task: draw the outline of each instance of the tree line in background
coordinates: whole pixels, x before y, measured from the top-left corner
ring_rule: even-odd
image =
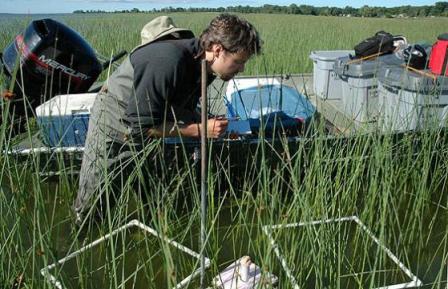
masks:
[[[109,12],[98,10],[77,10],[72,13],[143,13],[160,12],[164,13],[185,12],[212,12],[251,13],[286,14],[314,15],[329,16],[342,16],[365,17],[384,17],[388,18],[397,17],[417,17],[440,16],[448,16],[448,2],[437,2],[433,5],[419,6],[402,6],[389,8],[383,7],[373,7],[366,5],[359,8],[355,8],[348,6],[343,8],[335,7],[316,7],[308,5],[300,5],[292,4],[288,6],[283,6],[266,4],[260,7],[242,6],[235,6],[212,8],[191,8],[169,7],[158,9],[153,9],[149,11],[140,10],[136,8],[129,10],[124,10]]]

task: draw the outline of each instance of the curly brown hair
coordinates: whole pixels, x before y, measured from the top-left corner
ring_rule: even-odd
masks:
[[[251,55],[261,53],[262,42],[260,38],[259,34],[252,24],[245,20],[235,15],[227,14],[221,14],[212,20],[207,28],[202,33],[199,37],[201,48],[208,52],[213,44],[221,44],[225,50],[232,53],[241,52],[245,52]]]

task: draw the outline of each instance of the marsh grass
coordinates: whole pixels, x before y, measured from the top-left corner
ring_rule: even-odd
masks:
[[[261,229],[265,225],[284,224],[355,215],[422,280],[427,288],[443,288],[446,283],[448,224],[447,178],[448,162],[447,136],[445,130],[433,129],[418,133],[388,134],[371,133],[347,137],[329,135],[321,123],[317,122],[310,137],[291,142],[281,137],[272,140],[261,134],[257,143],[238,145],[234,143],[210,143],[207,247],[204,252],[212,261],[207,277],[208,281],[237,258],[249,253],[258,265],[280,277],[279,288],[292,288],[273,252],[273,247]],[[187,142],[172,147],[155,142],[132,156],[135,165],[128,178],[122,180],[120,193],[116,196],[109,192],[112,188],[106,185],[106,205],[104,219],[89,219],[82,228],[75,226],[71,206],[76,195],[78,178],[75,173],[79,160],[55,153],[51,162],[37,153],[20,159],[4,153],[0,154],[0,286],[7,288],[53,288],[40,274],[40,270],[135,218],[199,253],[200,203],[198,185],[198,163],[193,160],[194,145]],[[312,70],[308,55],[311,50],[346,49],[379,29],[406,35],[412,41],[423,39],[429,41],[441,32],[445,19],[392,20],[386,19],[356,19],[268,15],[244,15],[258,27],[265,41],[265,54],[248,64],[246,73],[262,75]],[[405,278],[367,238],[352,227],[341,225],[321,225],[279,231],[275,237],[302,288],[374,288],[385,284],[402,282]],[[182,256],[167,243],[135,231],[126,231],[51,272],[68,288],[170,288],[199,267],[199,262]],[[154,14],[133,15],[85,15],[59,16],[62,20],[81,33],[101,54],[109,55],[122,49],[130,50],[139,40],[138,31]],[[178,25],[190,27],[197,33],[215,14],[173,14]],[[7,101],[2,100],[1,150],[10,149],[18,140],[12,137]],[[4,42],[25,27],[31,19],[15,18],[1,21]],[[146,166],[149,155],[158,167],[157,174]],[[32,121],[30,117],[26,137],[32,143]],[[60,172],[56,177],[44,174],[54,167]],[[187,288],[198,288],[196,280]],[[113,177],[107,174],[106,183]],[[322,30],[322,23],[330,28]],[[358,276],[353,272],[366,272]]]

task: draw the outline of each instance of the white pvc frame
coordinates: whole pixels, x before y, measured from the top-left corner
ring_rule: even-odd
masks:
[[[33,154],[48,153],[82,153],[85,151],[85,147],[78,146],[66,147],[52,147],[40,146],[42,147],[28,148],[15,149],[9,150],[5,150],[2,152],[3,154],[14,155],[28,155]]]
[[[109,239],[120,232],[133,227],[137,227],[151,234],[152,235],[165,241],[169,244],[182,251],[199,260],[201,258],[200,254],[190,249],[167,237],[160,234],[156,231],[150,227],[135,219],[120,227],[76,251],[72,253],[52,264],[41,269],[40,272],[48,281],[58,289],[64,289],[61,282],[56,279],[49,271],[54,268],[58,265],[63,265],[65,262],[70,260],[88,250]],[[192,279],[193,279],[199,275],[201,271],[200,267],[188,276],[179,283],[171,289],[179,289],[184,287],[190,283]],[[209,268],[211,263],[209,258],[205,257],[205,269]]]
[[[287,224],[271,225],[266,225],[262,227],[263,232],[268,236],[271,245],[284,270],[294,289],[301,289],[296,279],[293,275],[285,259],[281,254],[278,246],[272,235],[272,230],[277,229],[294,228],[302,226],[325,224],[337,222],[341,222],[354,221],[379,247],[385,251],[388,256],[411,280],[410,282],[390,285],[376,288],[374,289],[398,289],[423,286],[423,282],[415,275],[384,245],[373,234],[361,221],[357,216],[348,216],[350,217],[345,217],[322,220]]]

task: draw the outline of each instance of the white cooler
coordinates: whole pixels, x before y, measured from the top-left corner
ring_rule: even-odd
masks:
[[[40,127],[42,136],[45,143],[51,147],[61,147],[84,146],[88,128],[88,124],[92,107],[96,97],[96,93],[86,93],[84,94],[75,94],[59,95],[54,97],[36,108],[37,121]]]

